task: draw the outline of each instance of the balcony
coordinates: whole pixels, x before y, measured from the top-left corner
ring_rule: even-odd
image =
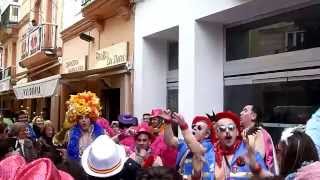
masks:
[[[11,67],[3,68],[0,67],[0,80],[8,79],[13,78],[14,74],[13,71],[14,73],[14,68],[13,66],[9,66]]]
[[[12,4],[8,6],[2,14],[1,16],[0,33],[0,41],[2,41],[12,35],[17,34],[17,31],[14,26],[18,24],[18,18],[19,8],[21,8],[17,5],[12,5]]]
[[[53,58],[56,57],[57,45],[57,25],[51,24],[43,24],[41,25],[29,28],[29,31],[23,36],[21,44],[21,58],[19,62],[20,66],[25,67],[29,69],[32,67],[36,66],[52,61]]]
[[[103,20],[107,18],[109,18],[118,14],[119,13],[130,14],[129,9],[129,0],[82,0],[82,13],[85,18],[97,20]]]

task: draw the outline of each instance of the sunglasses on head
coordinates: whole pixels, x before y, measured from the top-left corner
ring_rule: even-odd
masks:
[[[234,131],[236,127],[234,124],[230,124],[228,125],[218,125],[217,128],[217,132],[220,133],[221,132]]]
[[[193,123],[192,128],[194,131],[195,129],[199,131],[200,131],[204,128],[200,125],[194,124]]]

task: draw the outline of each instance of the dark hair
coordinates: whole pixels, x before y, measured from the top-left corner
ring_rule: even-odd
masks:
[[[143,117],[146,116],[151,116],[151,114],[149,113],[145,113],[144,112]]]
[[[6,133],[5,132],[7,126],[5,125],[7,124],[1,123],[0,123],[0,134]]]
[[[257,127],[258,125],[259,127],[262,122],[262,118],[261,120],[262,116],[262,112],[260,108],[256,105],[252,105],[252,110],[251,111],[256,114],[255,126]]]
[[[5,140],[0,140],[0,160],[2,160],[4,158],[6,154],[10,152],[10,145],[7,139],[3,139]]]
[[[284,176],[284,177],[289,174],[295,172],[302,166],[304,162],[318,161],[319,159],[318,155],[317,150],[312,140],[308,135],[303,132],[298,131],[294,131],[292,136],[290,136],[287,140],[287,144],[283,141],[279,142],[283,145],[284,145],[284,149],[279,155],[281,156],[280,169],[280,175]]]
[[[182,180],[182,177],[176,170],[164,167],[152,167],[150,168],[141,170],[138,174],[136,180]]]

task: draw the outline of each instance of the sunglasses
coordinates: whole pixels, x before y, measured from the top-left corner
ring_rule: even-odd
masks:
[[[201,125],[198,125],[194,124],[193,126],[192,124],[192,129],[195,130],[201,131],[203,128]]]
[[[230,125],[218,125],[217,127],[217,131],[218,133],[225,132],[234,131],[236,128],[237,127],[233,124],[228,124]]]

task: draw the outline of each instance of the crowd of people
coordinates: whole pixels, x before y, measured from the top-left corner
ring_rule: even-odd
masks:
[[[71,96],[67,104],[66,118],[61,129],[58,133],[50,121],[46,121],[40,116],[35,116],[32,121],[28,123],[28,118],[20,118],[10,126],[0,121],[0,180],[14,180],[35,179],[39,180],[100,179],[131,179],[143,180],[156,179],[175,180],[190,179],[195,180],[202,179],[206,180],[239,179],[316,179],[320,177],[320,164],[319,159],[320,141],[320,109],[314,113],[306,125],[288,128],[283,131],[279,143],[275,144],[270,135],[261,125],[261,113],[258,107],[251,105],[244,106],[240,115],[230,111],[195,116],[190,126],[181,114],[165,109],[152,109],[149,113],[145,113],[140,121],[135,117],[129,114],[121,114],[116,121],[110,122],[101,116],[100,100],[93,92],[84,92]],[[181,133],[180,137],[173,131],[174,127],[178,127]],[[26,111],[20,111],[20,117],[25,117]]]

